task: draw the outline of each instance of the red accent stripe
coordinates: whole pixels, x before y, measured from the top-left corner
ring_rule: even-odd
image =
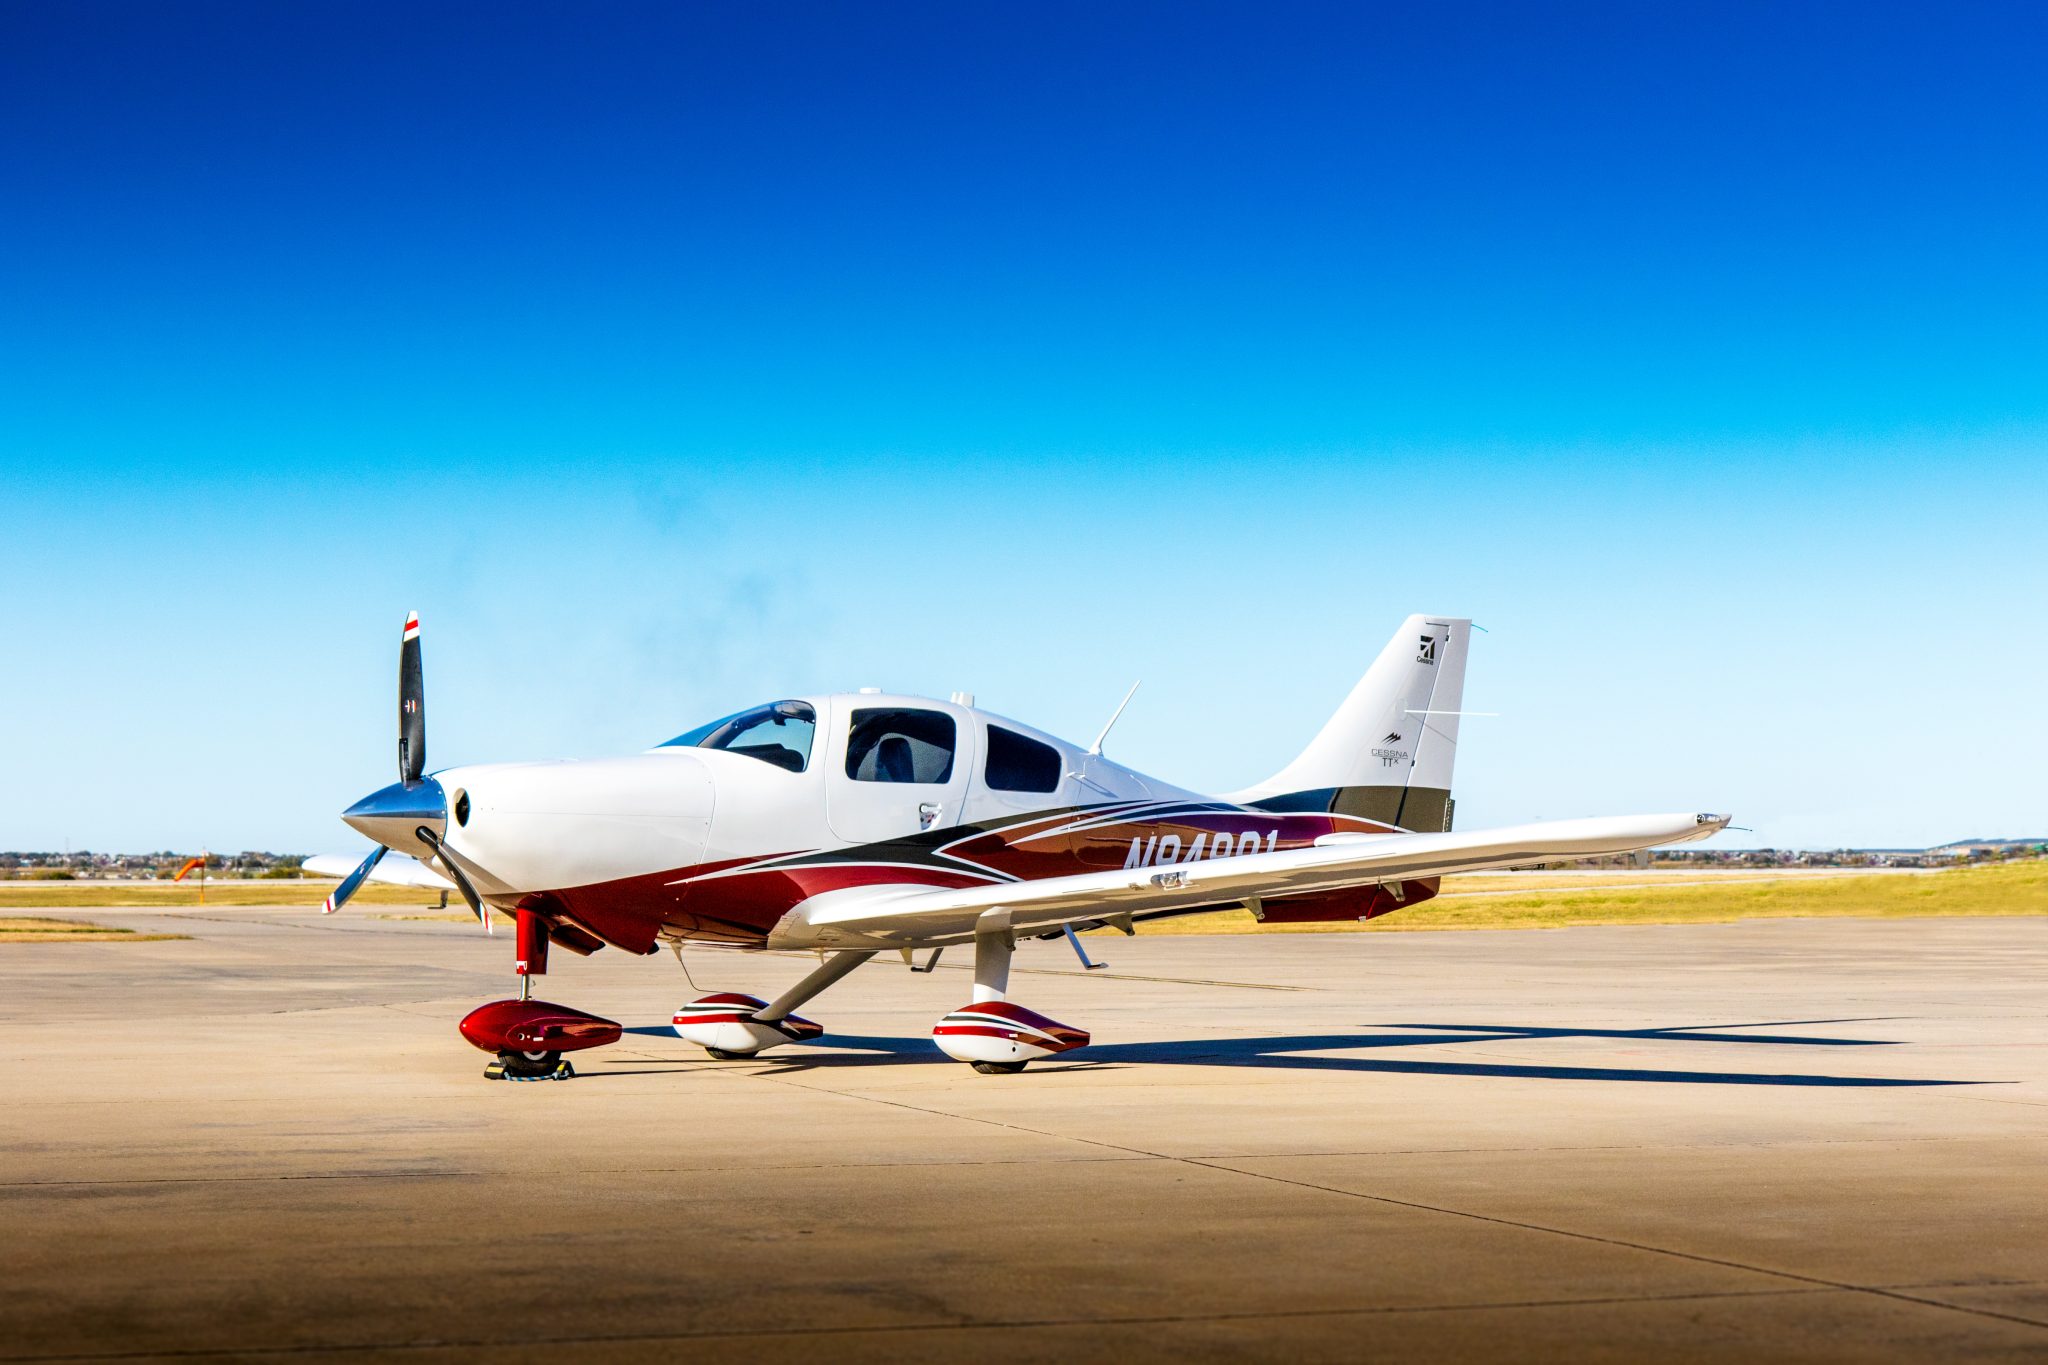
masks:
[[[982,1025],[942,1025],[934,1029],[934,1036],[969,1036],[986,1037],[1013,1042],[1055,1053],[1071,1050],[1086,1045],[1087,1035],[1082,1034],[1079,1041],[1057,1038],[1044,1038],[1014,1030],[1008,1030]]]

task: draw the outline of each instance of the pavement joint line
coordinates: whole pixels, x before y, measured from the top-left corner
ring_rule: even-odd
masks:
[[[1419,1210],[1497,1224],[1783,1278],[1820,1287],[1896,1299],[2048,1330],[2048,1320],[1926,1299],[1885,1287],[1857,1284],[1648,1244],[1469,1211],[1351,1190],[1259,1172],[1241,1172],[1261,1179]],[[1230,1166],[1189,1159],[1188,1164],[1219,1170],[1238,1170]]]
[[[262,1355],[294,1355],[609,1344],[730,1339],[759,1340],[781,1337],[812,1338],[957,1331],[1019,1330],[1072,1327],[1149,1326],[1392,1315],[1592,1307],[1812,1295],[1839,1291],[1826,1286],[1642,1295],[1609,1295],[1597,1297],[1232,1312],[1031,1319],[975,1320],[846,1326],[797,1327],[523,1337],[512,1340],[464,1338],[401,1342],[338,1343],[24,1355],[0,1355],[0,1361],[29,1363],[145,1359],[197,1359]]]
[[[1190,1159],[1216,1161],[1431,1155],[1447,1156],[1562,1153],[1757,1150],[1776,1150],[1795,1147],[1876,1144],[1895,1146],[1904,1143],[1984,1141],[1979,1135],[1954,1134],[1904,1138],[1885,1137],[1789,1139],[1781,1141],[1747,1141],[1680,1143],[1586,1144],[1485,1147],[1366,1148],[1351,1150],[1210,1153]]]
[[[628,1175],[695,1175],[734,1171],[776,1171],[781,1172],[1029,1166],[1065,1166],[1134,1162],[1157,1159],[1139,1154],[1071,1157],[966,1158],[901,1161],[750,1163],[675,1167],[569,1167],[546,1171],[550,1177],[594,1177]],[[173,1176],[102,1179],[68,1179],[0,1181],[0,1190],[205,1184],[249,1184],[304,1181],[366,1181],[426,1179],[497,1179],[518,1177],[523,1171],[508,1168],[431,1171],[389,1171],[307,1172],[254,1176]]]
[[[432,1004],[431,1001],[411,1001],[393,1002],[362,1000],[355,1000],[260,1011],[262,1017],[296,1016],[356,1009],[390,1009],[400,1013],[407,1013],[403,1006]],[[420,1014],[415,1014],[410,1017],[439,1017]],[[220,1018],[223,1016],[204,1016],[211,1018]]]
[[[1084,1137],[1052,1133],[981,1116],[950,1115],[991,1126],[1156,1158],[1161,1160],[1353,1198],[1623,1248],[1784,1279],[1828,1289],[1872,1295],[2048,1330],[2047,1320],[1921,1298],[1895,1290],[1855,1284],[1615,1238],[1341,1188],[1191,1158],[1175,1156]],[[848,1092],[830,1092],[933,1115],[947,1113],[899,1101]],[[1251,1159],[1285,1160],[1280,1157]]]
[[[281,929],[293,929],[316,932],[355,934],[359,933],[386,937],[419,936],[417,931],[366,927],[345,927],[339,924],[304,923],[293,919],[277,917],[230,919],[215,915],[175,913],[168,916],[179,920]]]
[[[258,1176],[175,1176],[140,1178],[12,1181],[0,1182],[0,1189],[29,1190],[52,1188],[109,1187],[202,1184],[237,1184],[337,1180],[392,1180],[465,1178],[513,1172],[460,1171],[420,1171],[293,1173]]]
[[[2030,1107],[2048,1107],[2048,1099],[2040,1100],[2017,1098],[2007,1098],[1979,1095],[1956,1095],[1951,1098],[1975,1102],[2025,1106]]]
[[[1535,1039],[1526,1041],[1539,1046],[1507,1050],[1474,1045],[1445,1055],[1452,1058],[1482,1057],[1524,1067],[1556,1067],[1561,1063],[1545,1060],[1553,1054],[1540,1050],[1540,1043],[1552,1040]],[[1830,1077],[1841,1083],[1885,1084],[1892,1083],[1901,1088],[1978,1085],[2021,1084],[2025,1082],[1994,1078],[1970,1079],[1938,1079],[1886,1076]],[[1738,1079],[1729,1083],[1742,1083],[1740,1078],[1755,1078],[1763,1082],[1788,1073],[1760,1069],[1756,1071],[1726,1071],[1715,1073]],[[1605,1054],[1607,1061],[1638,1054],[1611,1051]],[[1520,1042],[1525,1040],[1481,1038],[1477,1042],[1509,1041]],[[1338,1046],[1328,1051],[1340,1052],[1348,1050]],[[1637,1068],[1622,1067],[1614,1069],[1625,1071]],[[1313,1056],[1312,1052],[1297,1055]]]
[[[2048,1287],[2048,1281],[2036,1278],[1991,1278],[1974,1277],[1970,1278],[1928,1282],[1921,1281],[1890,1284],[1880,1287],[1893,1290],[1922,1289],[1927,1290],[1969,1288],[2033,1288]]]

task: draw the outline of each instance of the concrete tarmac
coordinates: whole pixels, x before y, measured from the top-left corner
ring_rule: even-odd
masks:
[[[2048,1359],[2048,920],[1788,921],[1518,932],[1090,939],[1110,969],[1083,976],[1062,944],[1024,946],[1012,998],[1095,1033],[1096,1047],[1016,1076],[981,1076],[938,1055],[927,1030],[969,993],[957,960],[926,977],[879,958],[803,1010],[834,1033],[760,1061],[715,1062],[665,1030],[673,1006],[710,989],[777,994],[810,960],[696,950],[691,990],[672,958],[558,957],[538,993],[648,1030],[579,1057],[571,1083],[491,1084],[453,1025],[473,1005],[511,993],[511,941],[452,924],[381,919],[382,907],[324,919],[311,909],[77,913],[191,942],[0,945],[0,1359],[885,1360],[1469,1360]]]

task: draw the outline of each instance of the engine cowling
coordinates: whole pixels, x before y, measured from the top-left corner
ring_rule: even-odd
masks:
[[[486,1052],[566,1052],[603,1046],[620,1040],[623,1025],[576,1009],[538,1000],[505,999],[488,1003],[471,1012],[458,1025],[463,1038]]]

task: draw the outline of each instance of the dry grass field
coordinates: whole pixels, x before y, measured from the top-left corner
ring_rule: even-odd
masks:
[[[1598,878],[1567,874],[1449,877],[1439,897],[1364,925],[1351,922],[1259,926],[1242,910],[1156,921],[1139,927],[1148,934],[1223,934],[1255,932],[1402,932],[1457,929],[1546,928],[1596,924],[1674,924],[1766,918],[2048,915],[2048,860],[2030,861],[1923,873],[1839,874],[1803,871],[1720,874],[1657,870]],[[0,882],[0,915],[35,908],[165,908],[198,905],[196,886],[68,882]],[[207,905],[318,905],[333,887],[333,881],[216,882],[206,888]],[[415,888],[370,885],[351,904],[387,919],[469,921],[469,913],[458,904],[439,909],[436,894]],[[69,936],[44,922],[43,933]],[[23,941],[18,934],[0,933],[0,940]]]
[[[86,942],[119,941],[147,942],[181,939],[188,936],[175,934],[140,934],[130,930],[65,919],[27,916],[0,916],[0,943]]]
[[[1159,921],[1139,926],[1140,932],[1163,934],[1307,932],[1400,932],[1455,929],[1550,928],[1584,925],[1705,923],[1765,918],[2048,915],[2048,861],[1966,867],[1921,874],[1897,872],[1845,875],[1798,872],[1717,878],[1649,871],[1613,886],[1588,885],[1568,876],[1553,879],[1570,883],[1545,889],[1536,878],[1449,877],[1439,897],[1362,925],[1352,921],[1260,927],[1245,910]]]
[[[0,915],[17,908],[153,908],[200,905],[197,883],[57,881],[0,881]],[[207,883],[204,904],[224,906],[249,905],[320,905],[338,883],[331,880],[232,880]],[[411,887],[371,884],[362,888],[350,904],[425,907],[438,904],[435,892]]]

